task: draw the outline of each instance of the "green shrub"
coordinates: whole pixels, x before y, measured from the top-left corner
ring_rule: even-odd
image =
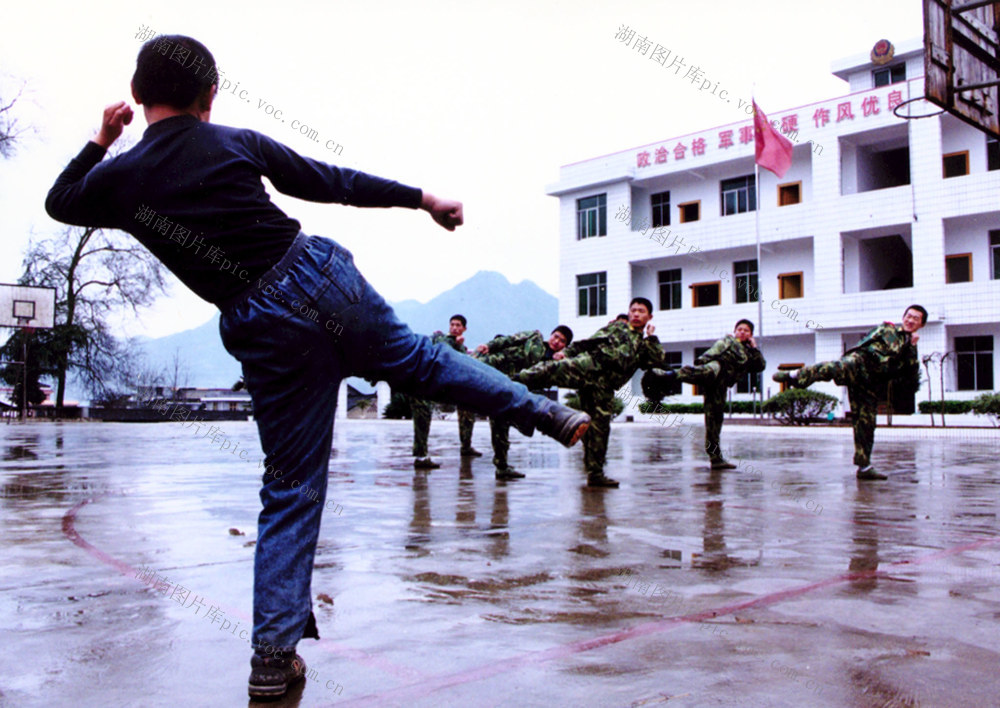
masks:
[[[979,396],[971,402],[972,411],[977,415],[985,415],[990,417],[993,426],[1000,426],[1000,393],[987,393]]]
[[[392,391],[390,401],[385,408],[383,416],[386,419],[408,419],[412,418],[412,414],[409,399],[404,394]]]
[[[640,412],[649,414],[654,413],[701,414],[705,411],[702,403],[675,403],[659,404],[646,400],[639,404],[638,408]],[[732,413],[750,414],[754,412],[754,401],[732,401]],[[730,403],[726,402],[725,413],[730,413]],[[757,409],[759,412],[761,403],[757,402]]]
[[[959,414],[968,413],[973,410],[973,402],[966,400],[946,400],[944,403],[944,414]],[[918,405],[919,412],[924,414],[937,413],[941,413],[941,401],[920,401]]]
[[[686,404],[682,403],[657,403],[647,400],[639,404],[638,410],[642,413],[648,414],[671,413],[703,413],[703,405],[699,403]]]
[[[763,412],[774,414],[784,425],[808,425],[812,420],[824,417],[837,406],[838,399],[830,395],[815,391],[803,389],[792,389],[776,395],[764,402]]]

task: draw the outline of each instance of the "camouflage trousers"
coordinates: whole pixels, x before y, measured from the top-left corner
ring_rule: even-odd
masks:
[[[431,423],[433,402],[423,399],[418,399],[409,397],[414,432],[413,449],[413,457],[423,458],[428,456],[428,439]]]
[[[509,436],[510,424],[506,422],[496,420],[492,418],[490,420],[491,440],[493,452],[493,463],[497,469],[503,469],[508,467],[508,453],[510,445]]]
[[[433,402],[423,399],[417,399],[410,397],[409,399],[414,429],[413,456],[422,458],[428,456],[428,440],[432,417]],[[475,420],[475,413],[459,409],[458,413],[459,435],[463,450],[471,447],[471,442]]]
[[[712,461],[724,459],[721,451],[720,442],[721,431],[724,419],[725,406],[728,388],[718,383],[717,378],[721,370],[720,362],[713,361],[703,365],[685,368],[677,371],[678,381],[700,385],[702,390],[705,425],[705,450]]]
[[[852,353],[838,360],[823,362],[800,369],[797,375],[802,387],[817,381],[831,381],[848,388],[849,401],[853,419],[854,444],[855,448],[854,463],[860,467],[869,465],[873,446],[878,400],[876,387],[867,374],[867,367],[861,355]]]
[[[516,378],[531,389],[553,387],[577,389],[581,409],[592,417],[590,426],[581,441],[584,449],[584,467],[589,476],[602,474],[604,469],[614,407],[614,392],[617,388],[601,379],[598,365],[587,353],[568,359],[545,361],[521,372]]]
[[[466,450],[471,448],[471,444],[476,417],[474,413],[466,410],[458,409],[458,418],[459,436],[462,450]]]

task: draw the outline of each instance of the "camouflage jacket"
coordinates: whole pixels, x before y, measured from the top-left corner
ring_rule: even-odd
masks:
[[[554,353],[539,330],[525,331],[510,335],[499,335],[487,343],[488,350],[487,354],[475,355],[485,363],[499,370],[508,376],[512,376],[519,371],[530,367],[542,361],[551,359]]]
[[[860,353],[866,363],[868,375],[882,380],[897,379],[905,386],[915,391],[919,388],[920,376],[919,359],[916,345],[912,343],[911,336],[900,325],[882,324],[869,331],[856,346],[848,350],[845,354]]]
[[[467,351],[463,344],[458,343],[457,339],[453,336],[440,331],[436,331],[431,336],[431,341],[435,344],[444,342],[457,351],[464,354],[468,352]]]
[[[695,365],[702,365],[714,361],[719,362],[721,369],[718,380],[727,387],[731,386],[741,379],[746,373],[756,373],[764,370],[766,362],[760,350],[747,343],[743,343],[733,335],[726,335],[715,343],[695,360]]]
[[[663,349],[657,337],[652,335],[645,337],[642,331],[633,329],[628,323],[616,321],[598,330],[591,338],[575,341],[563,350],[568,360],[587,354],[590,361],[589,372],[594,378],[596,385],[617,389],[623,386],[640,369],[663,367],[665,359]]]

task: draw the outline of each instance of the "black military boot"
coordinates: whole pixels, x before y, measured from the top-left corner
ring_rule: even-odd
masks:
[[[525,478],[525,474],[519,472],[512,467],[508,466],[496,467],[495,476],[497,480],[505,481],[510,480]]]
[[[864,467],[859,466],[857,473],[857,480],[888,480],[888,476],[879,472],[870,464]]]
[[[645,372],[641,380],[641,387],[644,395],[648,400],[656,402],[660,401],[666,394],[671,384],[677,380],[677,373],[673,370],[651,369]]]
[[[587,486],[594,488],[617,488],[620,486],[618,481],[604,475],[603,472],[589,473]]]

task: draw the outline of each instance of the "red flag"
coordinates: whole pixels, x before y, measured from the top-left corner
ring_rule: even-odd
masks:
[[[790,140],[779,134],[769,122],[765,114],[753,103],[754,112],[755,158],[757,165],[769,170],[780,178],[784,176],[792,162],[793,145]]]

